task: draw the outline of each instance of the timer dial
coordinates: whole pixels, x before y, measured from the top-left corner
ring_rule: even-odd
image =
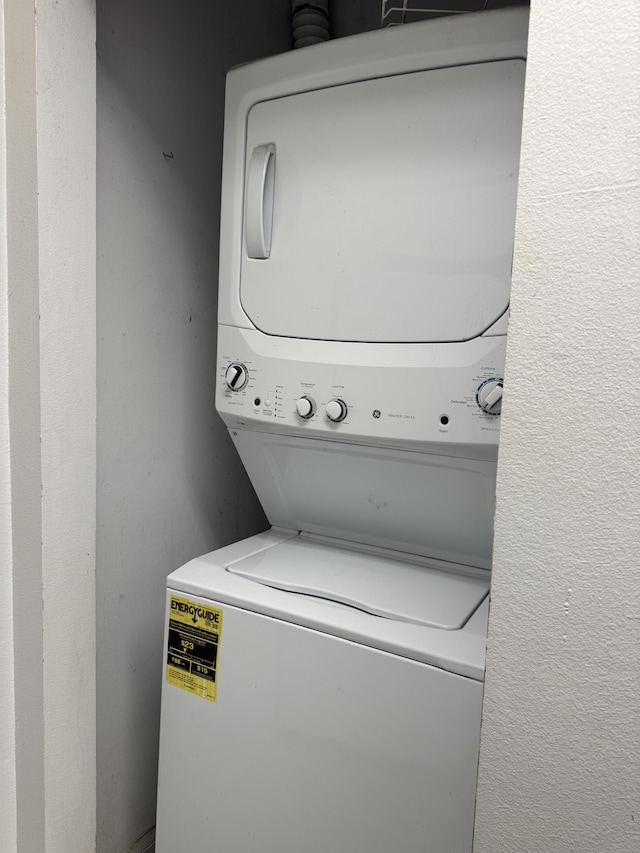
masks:
[[[297,413],[301,419],[308,419],[312,417],[316,410],[316,405],[314,399],[306,395],[296,400],[295,404]]]
[[[339,422],[344,420],[347,416],[348,408],[344,401],[336,398],[329,401],[326,405],[325,411],[326,411],[327,418],[333,422]]]
[[[225,381],[228,388],[233,391],[240,391],[246,386],[249,378],[249,374],[247,368],[242,364],[238,362],[233,362],[228,367],[225,373]]]
[[[502,378],[494,377],[484,381],[479,387],[476,394],[476,400],[478,405],[486,414],[493,415],[501,415],[501,408],[503,392],[503,382]]]

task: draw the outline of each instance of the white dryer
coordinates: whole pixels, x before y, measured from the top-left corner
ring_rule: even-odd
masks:
[[[216,401],[273,529],[190,562],[168,580],[156,853],[185,851],[335,853],[471,853],[480,728],[496,466],[520,142],[527,13],[517,9],[401,27],[309,48],[236,69],[228,76],[225,130]]]

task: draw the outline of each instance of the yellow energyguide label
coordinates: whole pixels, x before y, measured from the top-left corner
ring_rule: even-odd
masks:
[[[223,612],[207,605],[171,594],[170,602],[166,676],[167,682],[190,693],[200,696],[210,701],[216,701],[216,694],[219,648],[221,636]]]

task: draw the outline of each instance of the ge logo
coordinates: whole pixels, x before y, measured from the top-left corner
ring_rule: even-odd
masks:
[[[380,410],[376,409],[374,411],[373,409],[372,416],[377,419],[381,418],[381,414]]]

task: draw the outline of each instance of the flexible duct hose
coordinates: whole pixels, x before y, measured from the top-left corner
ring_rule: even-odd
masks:
[[[330,39],[328,0],[314,0],[314,2],[302,2],[302,0],[292,0],[292,25],[294,44],[294,48],[299,48],[323,42]]]

